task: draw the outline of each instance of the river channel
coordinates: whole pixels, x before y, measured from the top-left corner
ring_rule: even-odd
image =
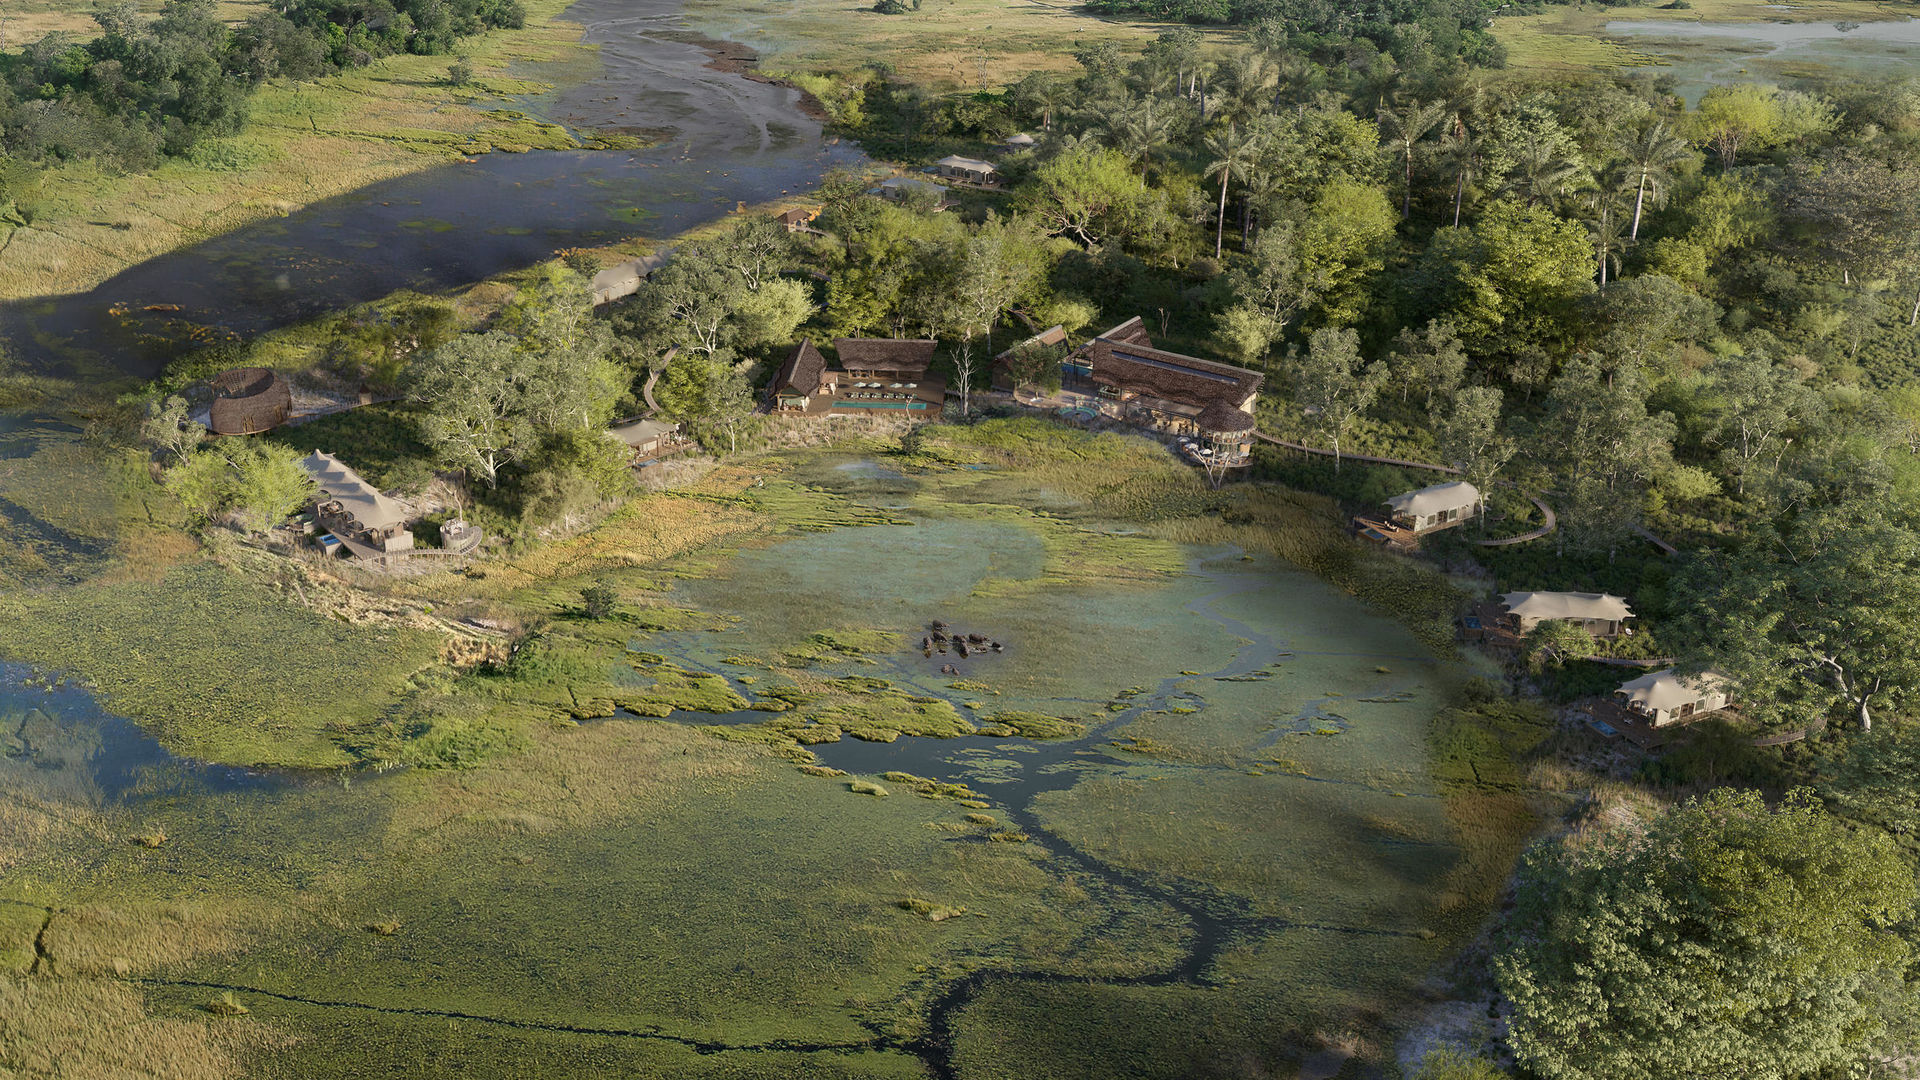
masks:
[[[666,134],[649,150],[494,153],[372,185],[136,265],[86,293],[0,304],[0,330],[20,357],[40,369],[84,373],[115,369],[149,375],[168,358],[152,339],[162,319],[251,335],[404,289],[452,288],[548,258],[559,249],[673,235],[736,209],[811,188],[830,167],[864,160],[857,149],[823,137],[821,123],[802,112],[798,90],[715,69],[686,28],[678,0],[581,0],[564,17],[584,25],[586,40],[599,46],[600,67],[590,79],[514,105],[577,130],[648,130]],[[157,318],[123,319],[108,312],[117,305],[133,311],[178,307]]]

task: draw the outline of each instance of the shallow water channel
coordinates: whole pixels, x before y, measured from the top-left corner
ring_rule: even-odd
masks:
[[[643,130],[664,132],[663,142],[648,151],[498,152],[376,184],[139,264],[84,294],[0,305],[0,331],[23,359],[53,370],[117,368],[146,374],[165,361],[170,325],[210,325],[249,335],[407,288],[430,290],[459,286],[551,257],[557,249],[603,244],[629,237],[665,238],[747,205],[810,189],[830,166],[862,160],[857,149],[823,140],[820,124],[800,111],[798,91],[711,69],[708,54],[688,42],[678,0],[580,0],[565,16],[586,26],[586,40],[599,45],[599,67],[591,77],[533,101],[509,103],[577,130]],[[117,303],[137,313],[150,306],[178,306],[178,312],[123,318],[108,314]],[[565,78],[568,74],[531,70],[528,78]]]
[[[1718,23],[1676,20],[1613,20],[1606,23],[1605,32],[1634,48],[1663,58],[1689,104],[1695,104],[1713,86],[1744,82],[1789,82],[1795,79],[1823,79],[1897,76],[1911,73],[1920,57],[1920,20],[1900,19],[1859,22],[1817,22],[1795,21]],[[1783,17],[1791,14],[1791,5],[1780,5]]]

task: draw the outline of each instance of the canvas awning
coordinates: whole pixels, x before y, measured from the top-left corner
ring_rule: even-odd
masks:
[[[1669,668],[1642,676],[1622,684],[1615,693],[1649,712],[1669,712],[1712,695],[1725,695],[1729,682],[1722,674],[1710,671],[1683,678]]]
[[[1475,486],[1465,481],[1454,481],[1434,485],[1387,499],[1386,504],[1395,512],[1416,517],[1427,517],[1446,510],[1470,508],[1479,502],[1480,494]]]
[[[300,461],[301,466],[316,482],[320,490],[320,502],[338,502],[343,512],[368,529],[380,529],[402,524],[412,516],[403,505],[385,495],[364,480],[352,469],[329,454],[317,450]]]
[[[1568,592],[1516,592],[1503,595],[1502,601],[1511,613],[1526,619],[1539,620],[1575,619],[1579,620],[1622,621],[1633,616],[1624,599],[1608,594]]]

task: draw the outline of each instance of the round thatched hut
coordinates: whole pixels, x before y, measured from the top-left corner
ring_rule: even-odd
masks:
[[[218,435],[247,435],[267,431],[284,422],[291,407],[291,394],[288,385],[273,371],[260,367],[246,367],[221,372],[210,381],[214,397],[210,413],[210,429]]]
[[[1257,425],[1255,419],[1251,414],[1224,401],[1215,401],[1202,410],[1194,420],[1195,426],[1213,444],[1214,452],[1230,463],[1244,462],[1251,449],[1251,434]]]

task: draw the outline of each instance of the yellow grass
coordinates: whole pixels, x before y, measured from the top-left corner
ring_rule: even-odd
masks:
[[[461,44],[478,76],[472,88],[453,88],[444,79],[451,57],[390,56],[362,70],[303,85],[279,80],[262,87],[251,99],[249,126],[238,136],[206,143],[191,160],[170,160],[149,174],[119,175],[82,162],[50,170],[21,202],[33,213],[32,227],[13,232],[0,268],[0,300],[60,294],[88,289],[135,262],[380,180],[448,163],[488,149],[577,146],[562,129],[493,113],[512,108],[503,98],[541,88],[511,75],[512,65],[530,62],[589,64],[594,50],[581,42],[581,28],[560,18],[570,0],[530,0],[525,30],[496,31]],[[34,0],[50,8],[66,0]],[[235,12],[249,5],[232,0]]]
[[[1135,50],[1169,25],[1100,19],[1075,6],[1030,0],[924,0],[920,10],[904,16],[887,16],[871,12],[872,0],[688,0],[687,15],[694,27],[708,34],[749,45],[761,53],[764,68],[800,72],[846,71],[884,60],[900,78],[936,91],[996,89],[1033,70],[1077,71],[1072,53],[1109,39]],[[1213,40],[1224,43],[1237,33],[1206,31]]]
[[[115,1080],[136,1076],[152,1080],[225,1080],[246,1075],[244,1062],[266,1049],[291,1045],[291,1038],[247,1017],[150,1017],[139,990],[123,983],[93,979],[16,979],[0,976],[0,1076],[62,1077],[68,1080]]]

